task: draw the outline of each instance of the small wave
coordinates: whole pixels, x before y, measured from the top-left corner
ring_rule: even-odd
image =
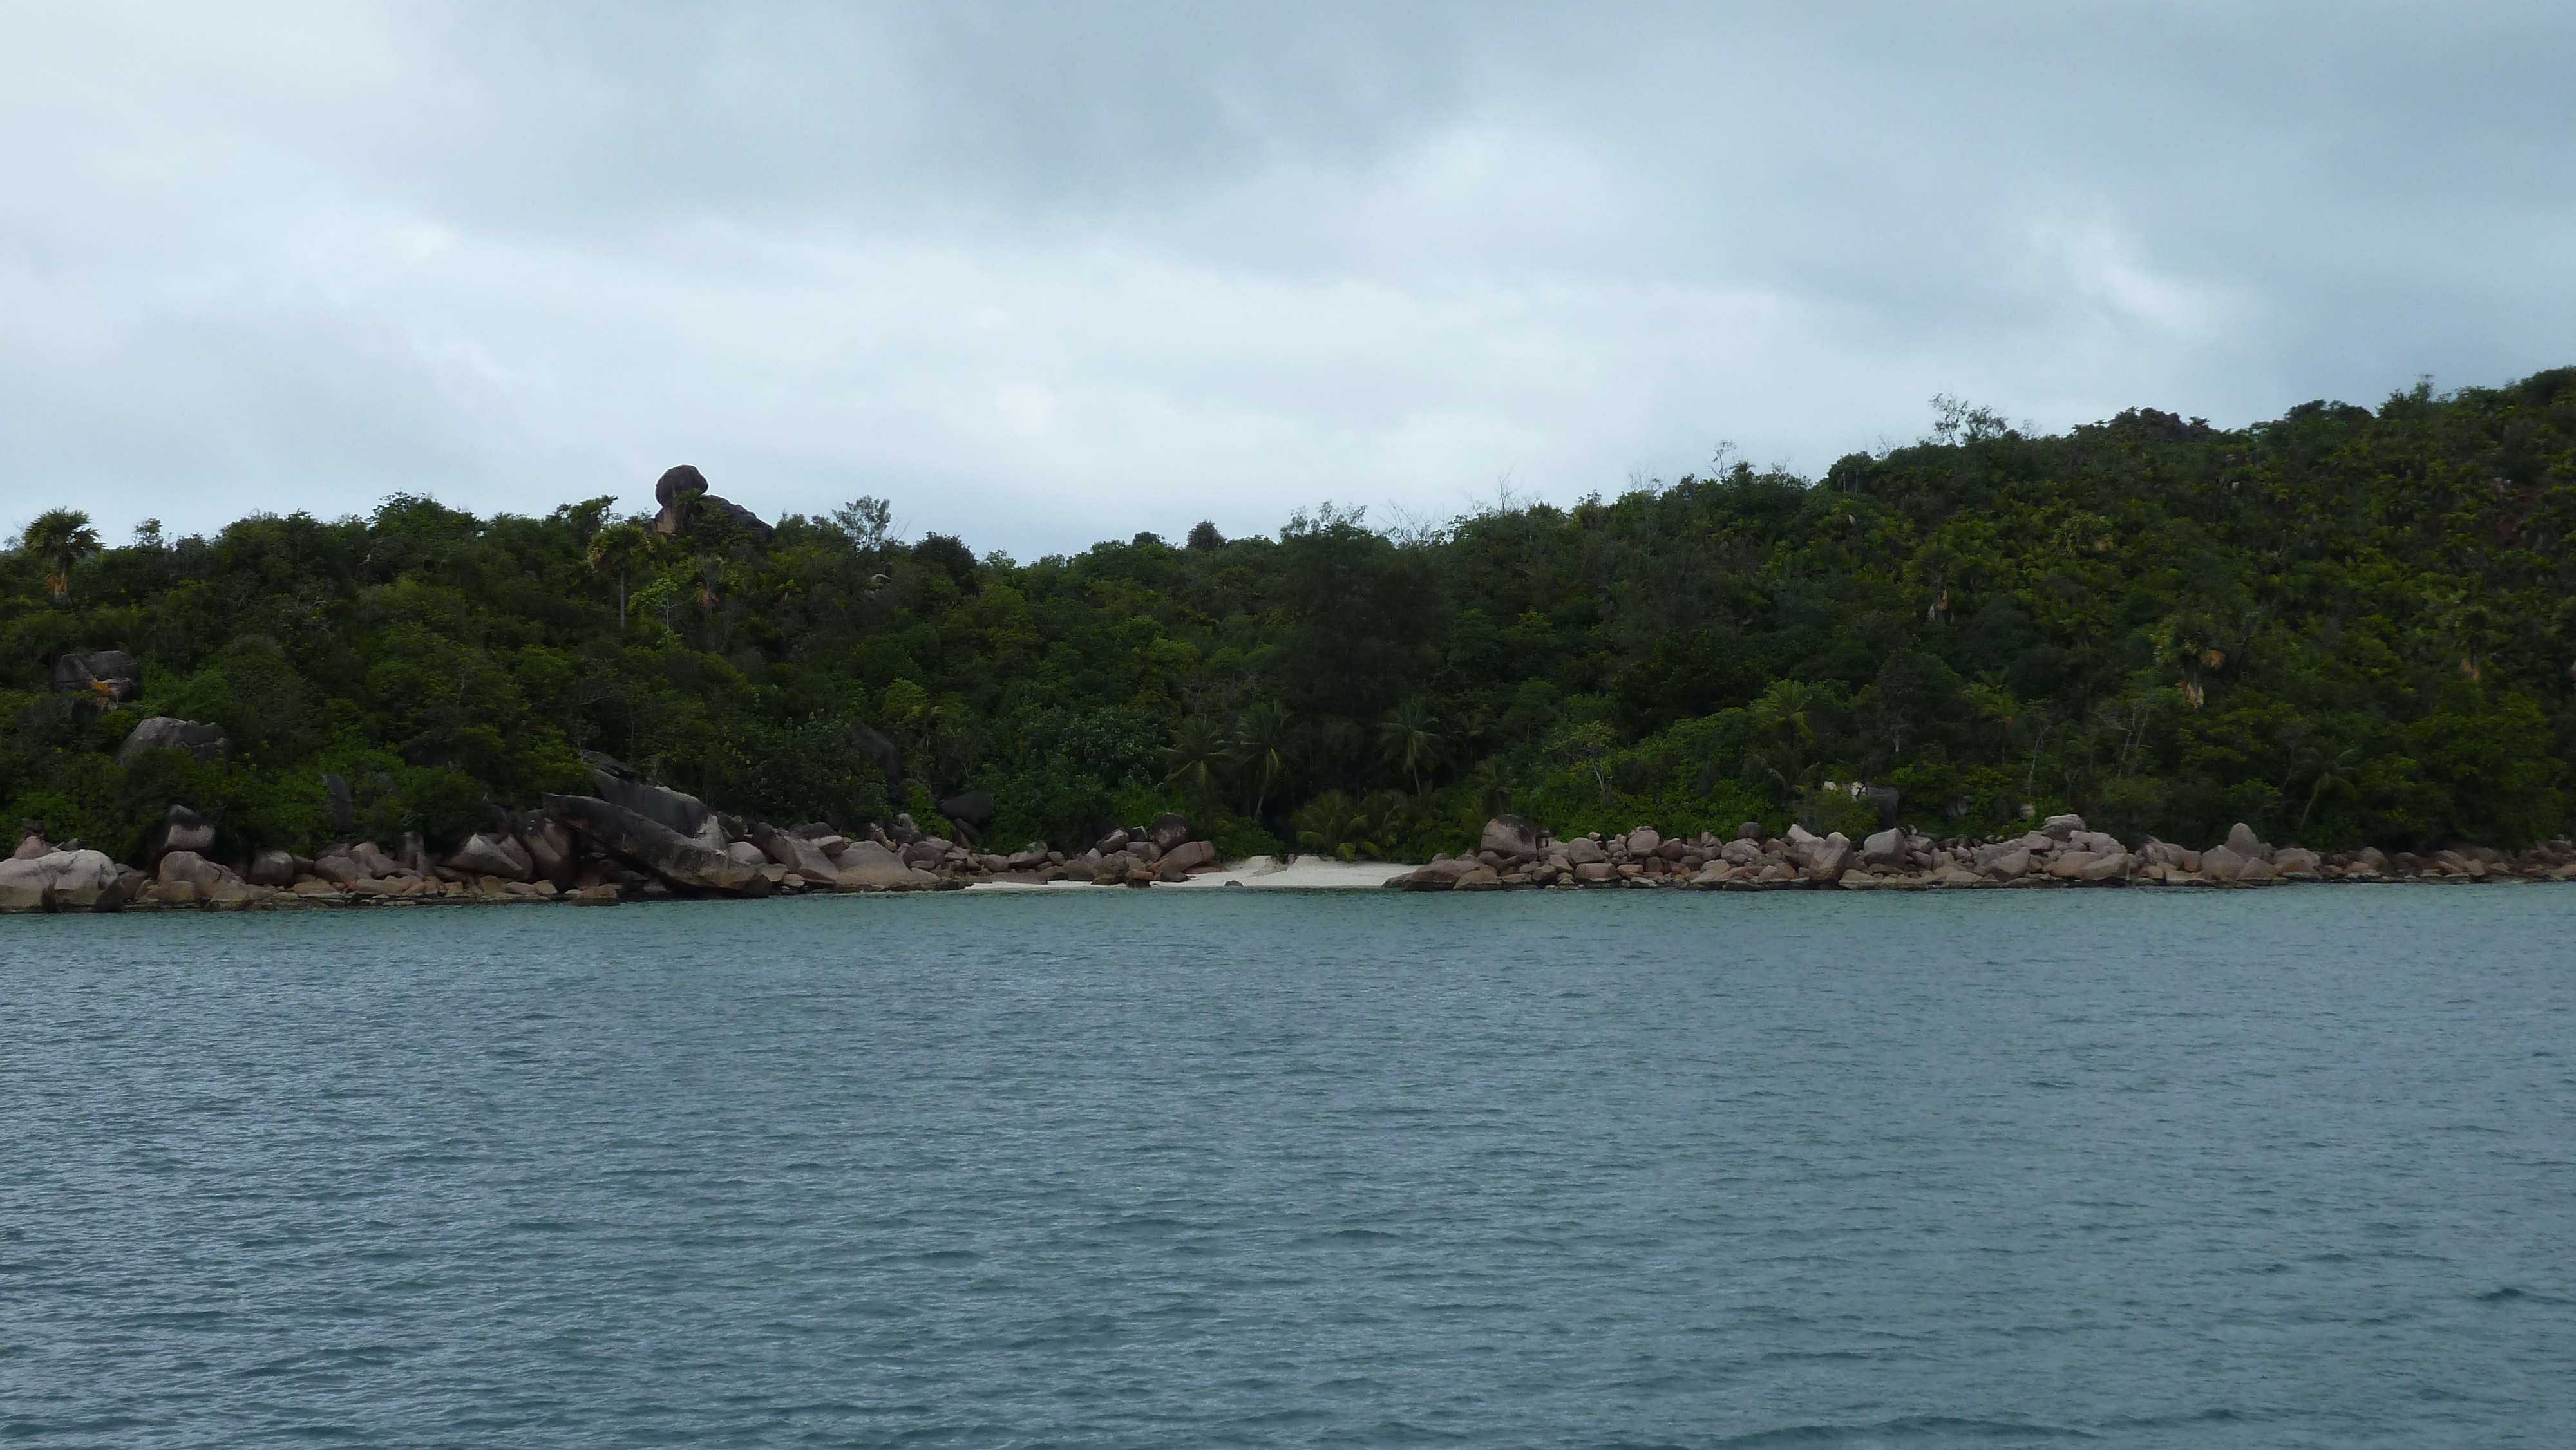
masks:
[[[1773,1446],[1863,1446],[1957,1442],[2034,1443],[2040,1441],[2099,1439],[2089,1431],[2017,1422],[1943,1416],[1907,1416],[1867,1425],[1808,1424],[1782,1427],[1715,1441],[1715,1445],[1750,1450]]]

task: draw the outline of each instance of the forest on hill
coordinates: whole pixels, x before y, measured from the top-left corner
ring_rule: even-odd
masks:
[[[621,518],[608,498],[486,519],[404,495],[361,517],[252,514],[208,537],[167,538],[148,521],[121,547],[62,507],[40,516],[0,564],[0,812],[126,858],[174,801],[219,822],[229,851],[311,848],[340,832],[322,776],[355,783],[356,831],[453,842],[501,805],[588,787],[591,750],[750,819],[854,823],[908,809],[933,831],[938,801],[989,789],[989,842],[1080,844],[1105,828],[1181,809],[1234,856],[1278,848],[1414,859],[1472,843],[1487,814],[1507,809],[1570,832],[1876,825],[1848,783],[1894,787],[1906,819],[1939,836],[2067,809],[2116,834],[2214,842],[2236,821],[2314,848],[2532,842],[2566,826],[2576,741],[2576,367],[2443,395],[2420,386],[2372,408],[2319,401],[2239,432],[2140,408],[2060,435],[2030,436],[1984,410],[1946,404],[1933,436],[1805,478],[1741,465],[1566,506],[1503,503],[1432,529],[1381,530],[1330,504],[1300,512],[1273,537],[1224,539],[1208,524],[1021,563],[952,537],[891,538],[882,499],[769,525],[711,499]],[[227,748],[119,750],[139,720],[161,716],[221,725]],[[99,650],[130,653],[140,681],[92,680],[77,661]]]

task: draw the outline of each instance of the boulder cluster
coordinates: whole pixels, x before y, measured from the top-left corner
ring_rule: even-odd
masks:
[[[678,896],[747,897],[794,893],[942,890],[990,880],[1145,885],[1215,870],[1216,848],[1177,813],[1109,834],[1075,857],[1036,842],[1006,855],[924,833],[908,813],[852,836],[819,822],[783,828],[714,811],[694,796],[652,783],[607,757],[594,757],[593,794],[548,796],[536,811],[493,810],[488,823],[445,854],[431,853],[415,831],[391,843],[365,839],[337,840],[310,857],[266,849],[229,863],[215,859],[218,826],[185,807],[172,805],[151,835],[139,864],[124,865],[80,842],[51,843],[30,823],[12,859],[0,863],[0,910],[98,911],[132,907],[270,908],[358,904],[555,901],[600,904]],[[344,819],[350,794],[346,781],[326,777],[325,790]]]
[[[2248,825],[2237,823],[2224,842],[2199,851],[2146,837],[2129,845],[2071,815],[2060,815],[2015,836],[1934,838],[1894,826],[1853,844],[1840,831],[1819,838],[1796,825],[1774,837],[1749,821],[1722,842],[1714,833],[1668,838],[1650,825],[1607,838],[1598,833],[1562,840],[1516,816],[1491,819],[1474,856],[1441,857],[1386,884],[1409,890],[1495,890],[1546,887],[1688,887],[1702,889],[1920,889],[2095,885],[2246,886],[2282,882],[2576,880],[2576,844],[2563,837],[2525,853],[2467,845],[2420,856],[2369,849],[2328,855],[2262,842]]]

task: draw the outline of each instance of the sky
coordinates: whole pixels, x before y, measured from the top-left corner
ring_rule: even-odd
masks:
[[[1561,502],[1708,469],[1719,454],[1805,473],[1923,436],[1944,393],[2052,431],[2144,405],[2240,426],[2317,397],[2372,403],[2414,384],[2489,385],[2576,360],[2576,7],[2309,5],[968,4],[27,4],[0,0],[0,524],[61,504],[86,509],[113,544],[150,516],[176,536],[258,511],[344,516],[406,491],[479,512],[535,513],[602,493],[644,510],[663,468],[694,462],[718,492],[769,518],[885,496],[899,525],[1028,559],[1210,519],[1228,536],[1273,531],[1300,505],[1367,506],[1372,522],[1437,521],[1509,496]]]

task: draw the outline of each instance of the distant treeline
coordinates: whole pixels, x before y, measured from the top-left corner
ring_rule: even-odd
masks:
[[[2576,368],[2498,388],[2394,395],[2376,410],[2320,401],[2241,432],[2141,409],[2058,436],[2027,436],[1984,410],[1946,405],[1934,438],[1804,478],[1742,466],[1574,505],[1503,505],[1432,531],[1383,532],[1328,504],[1299,514],[1276,536],[1227,540],[1206,524],[1022,564],[949,537],[892,539],[880,499],[773,529],[716,506],[620,519],[608,498],[489,520],[402,495],[363,518],[252,515],[214,534],[102,548],[82,515],[49,512],[0,565],[1,810],[113,852],[130,851],[173,800],[222,822],[231,847],[309,848],[336,832],[320,776],[357,783],[358,831],[453,840],[500,804],[587,785],[578,751],[607,752],[725,810],[778,823],[879,818],[981,787],[993,792],[992,841],[1067,843],[1177,807],[1237,854],[1276,848],[1414,857],[1471,843],[1487,814],[1507,809],[1571,832],[1875,824],[1841,785],[1893,786],[1908,820],[1939,835],[2069,809],[2102,829],[2207,844],[2236,822],[2317,848],[2528,842],[2566,826],[2576,684]],[[141,661],[141,698],[119,709],[55,675],[63,655],[124,649]],[[164,715],[224,726],[230,757],[115,750],[139,719]]]

